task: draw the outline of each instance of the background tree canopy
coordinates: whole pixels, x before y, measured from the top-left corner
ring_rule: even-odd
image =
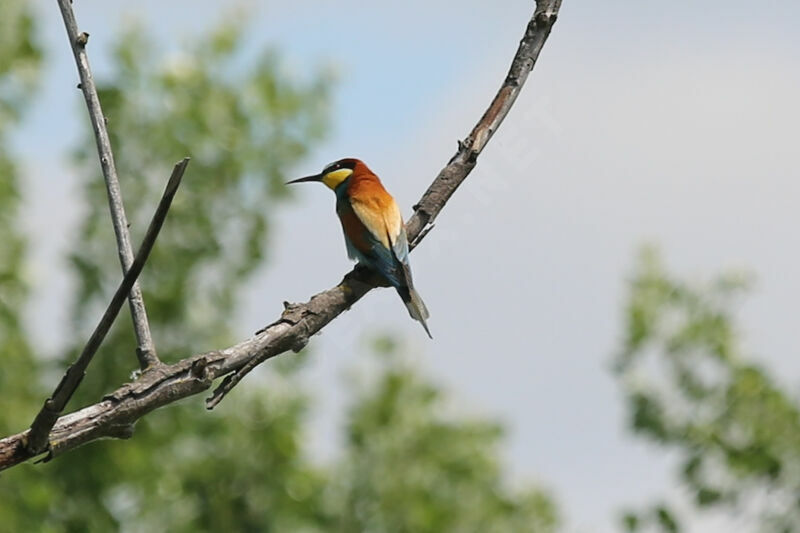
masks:
[[[341,448],[334,458],[322,462],[307,447],[316,395],[304,380],[309,352],[265,364],[254,381],[240,388],[217,409],[208,413],[197,398],[152,413],[138,422],[133,440],[93,443],[43,465],[23,464],[0,476],[0,529],[11,531],[143,531],[544,532],[569,529],[570,510],[547,490],[522,479],[503,461],[504,424],[489,417],[455,415],[445,387],[417,370],[406,357],[414,349],[394,336],[372,331],[363,355],[377,370],[367,379],[348,388],[346,417],[338,430]],[[123,189],[134,242],[138,242],[173,162],[187,154],[194,158],[141,282],[160,357],[167,360],[233,343],[236,313],[256,269],[272,258],[274,208],[289,199],[284,180],[331,131],[334,76],[324,68],[293,75],[279,49],[251,49],[246,14],[224,18],[210,32],[198,33],[167,61],[147,27],[130,25],[118,34],[111,55],[112,72],[98,80]],[[741,276],[722,275],[706,284],[690,283],[669,272],[656,252],[645,250],[628,282],[620,343],[613,358],[613,377],[626,407],[631,435],[677,458],[679,494],[608,511],[623,531],[694,531],[705,515],[725,516],[740,531],[800,532],[800,399],[745,350],[736,318],[737,302],[747,285]],[[87,121],[70,160],[81,179],[80,224],[68,260],[71,278],[71,337],[53,354],[42,353],[24,318],[32,294],[25,262],[30,243],[20,222],[24,160],[16,153],[11,135],[24,124],[47,64],[32,2],[2,0],[0,23],[0,419],[1,436],[26,428],[63,367],[74,358],[118,281],[119,270],[93,138]],[[70,407],[96,402],[135,372],[134,341],[127,311],[123,311]],[[601,449],[593,463],[606,460]]]
[[[735,298],[745,287],[746,278],[735,274],[723,275],[705,285],[687,283],[668,274],[655,251],[647,249],[643,252],[630,286],[627,309],[626,339],[616,361],[616,371],[628,405],[631,429],[637,434],[678,452],[680,458],[680,479],[698,510],[722,510],[735,514],[743,531],[784,532],[797,531],[800,526],[800,406],[797,396],[784,390],[765,369],[750,361],[741,348],[734,317]],[[627,514],[624,521],[631,532],[655,523],[665,531],[680,531],[680,522],[666,504],[656,502],[651,509]]]
[[[307,455],[302,439],[311,397],[298,383],[303,360],[279,362],[262,372],[261,385],[233,395],[222,407],[209,413],[196,400],[160,411],[138,423],[134,442],[105,442],[79,449],[69,459],[40,466],[24,465],[4,474],[0,489],[0,524],[12,531],[368,531],[519,530],[552,531],[557,521],[553,502],[540,489],[509,490],[498,459],[499,426],[489,421],[453,419],[441,410],[442,392],[404,365],[392,342],[383,341],[371,351],[384,353],[381,378],[352,399],[343,454],[333,465],[317,465]],[[322,71],[299,81],[286,74],[277,50],[265,50],[242,67],[241,44],[246,35],[242,18],[230,18],[188,47],[179,62],[163,63],[144,27],[133,27],[120,34],[113,56],[114,76],[100,81],[100,96],[110,129],[119,174],[124,177],[126,204],[134,240],[138,242],[172,161],[190,153],[193,158],[190,182],[175,202],[150,264],[156,265],[141,285],[161,357],[166,360],[231,342],[232,313],[250,273],[267,258],[271,207],[286,198],[285,173],[321,138],[327,128],[330,75]],[[10,154],[3,155],[2,219],[3,273],[2,391],[14,402],[0,412],[0,425],[7,433],[25,426],[47,392],[46,384],[25,391],[46,367],[60,368],[74,357],[119,278],[103,185],[89,127],[74,159],[84,175],[84,216],[69,260],[75,280],[73,348],[57,361],[38,360],[28,346],[18,313],[26,295],[21,276],[24,239],[15,226],[14,208],[19,199]],[[0,133],[4,135],[20,118],[40,58],[31,15],[20,0],[5,23],[16,31],[3,33],[2,79]],[[74,402],[91,403],[131,376],[135,343],[127,315],[119,319]],[[124,362],[108,355],[127,353],[132,357]]]

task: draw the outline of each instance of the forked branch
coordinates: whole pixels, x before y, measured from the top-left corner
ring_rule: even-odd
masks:
[[[306,303],[286,305],[281,317],[251,338],[226,349],[190,356],[172,365],[162,365],[154,371],[144,373],[136,382],[126,384],[100,402],[58,419],[50,435],[49,458],[102,437],[129,438],[136,420],[155,409],[209,389],[214,379],[231,374],[209,400],[208,406],[213,407],[249,370],[265,360],[290,350],[298,351],[306,345],[310,337],[355,303],[377,284],[371,272],[356,267],[336,286],[314,296]],[[450,160],[423,195],[407,225],[408,239],[416,244],[427,234],[433,221],[455,191],[474,167],[478,156],[507,114],[534,65],[557,17],[562,0],[539,0],[512,62],[509,73],[489,107]],[[28,431],[0,440],[0,470],[16,465],[34,456],[24,444]]]
[[[28,451],[36,456],[47,448],[49,434],[55,423],[82,380],[88,366],[107,334],[118,314],[131,288],[138,278],[147,260],[162,226],[189,161],[188,157],[176,164],[148,228],[138,252],[128,271],[124,276],[100,320],[76,361],[68,368],[51,397],[47,399],[31,425],[26,443]]]

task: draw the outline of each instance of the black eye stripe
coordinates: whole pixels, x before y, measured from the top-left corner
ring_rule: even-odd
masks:
[[[354,170],[356,163],[355,161],[345,159],[330,164],[322,170],[324,174],[326,174],[338,170],[345,168],[347,169]]]

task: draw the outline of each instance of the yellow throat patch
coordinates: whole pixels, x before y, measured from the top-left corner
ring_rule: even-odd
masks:
[[[344,168],[339,168],[341,169],[334,170],[326,174],[322,178],[322,182],[331,189],[333,190],[345,180],[352,175],[353,171],[352,169]]]

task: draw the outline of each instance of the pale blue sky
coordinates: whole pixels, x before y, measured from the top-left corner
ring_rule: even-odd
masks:
[[[798,243],[800,176],[797,167],[797,125],[800,121],[800,36],[796,30],[800,3],[778,0],[758,10],[752,2],[723,0],[661,2],[565,0],[561,17],[515,109],[482,156],[476,170],[448,205],[436,228],[412,258],[419,287],[429,307],[435,341],[429,342],[389,290],[371,294],[312,341],[316,356],[307,380],[320,394],[311,440],[314,453],[324,458],[336,452],[335,430],[346,393],[343,373],[365,365],[360,346],[365,331],[388,328],[404,335],[420,366],[454,394],[454,410],[502,418],[511,428],[506,453],[514,481],[539,480],[554,491],[572,531],[611,531],[616,509],[674,491],[672,457],[626,435],[623,405],[607,368],[620,331],[625,277],[629,274],[637,244],[658,242],[672,268],[696,280],[725,268],[747,268],[757,275],[756,291],[741,307],[748,351],[773,365],[783,381],[796,389],[800,368],[795,338],[800,322],[795,306],[800,292]],[[403,6],[350,1],[324,4],[303,0],[291,3],[248,2],[255,12],[249,46],[278,45],[297,74],[325,63],[339,70],[333,136],[296,170],[302,176],[343,155],[361,156],[380,174],[408,216],[410,208],[481,113],[501,81],[534,3],[526,1],[486,2],[407,2]],[[74,183],[62,157],[83,117],[73,64],[55,5],[37,1],[50,54],[42,99],[15,144],[29,158],[28,224],[38,243],[31,258],[38,291],[34,327],[46,346],[56,344],[66,322],[64,303],[53,298],[66,287],[56,262],[75,214],[67,208]],[[307,186],[279,214],[273,261],[255,279],[241,316],[242,336],[274,319],[283,300],[301,301],[338,281],[348,266],[329,191]],[[180,0],[170,2],[138,1],[137,16],[166,40],[165,55],[175,50],[181,34],[202,31],[219,16],[221,3]],[[83,0],[75,3],[81,28],[91,32],[90,57],[99,76],[108,65],[104,54],[131,3]]]

